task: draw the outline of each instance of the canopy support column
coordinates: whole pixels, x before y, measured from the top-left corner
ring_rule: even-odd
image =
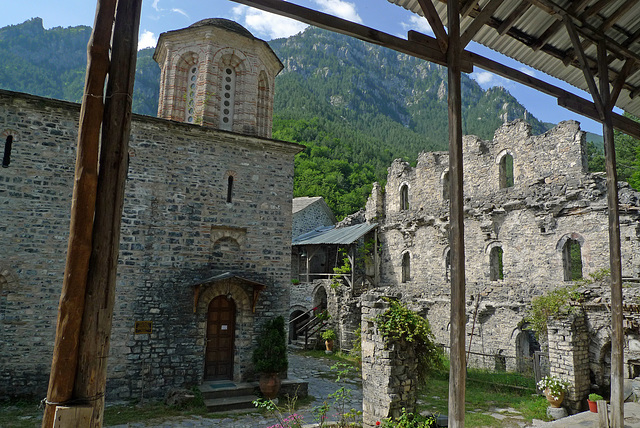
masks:
[[[611,104],[610,99],[610,90],[608,74],[606,44],[602,40],[598,45],[599,83],[600,97],[604,106],[603,131],[606,165],[609,232],[610,265],[611,277],[611,320],[612,324],[611,353],[611,426],[616,428],[624,426],[623,368],[623,343],[624,337],[623,326],[622,299],[621,247],[619,221],[618,191]],[[593,94],[594,99],[598,94]]]
[[[466,366],[465,351],[465,327],[466,323],[465,308],[465,276],[464,231],[462,133],[461,114],[461,58],[462,50],[460,34],[459,1],[448,1],[448,47],[447,54],[448,76],[449,155],[449,165],[451,190],[450,209],[451,284],[450,343],[450,371],[448,408],[449,427],[458,428],[464,427]]]

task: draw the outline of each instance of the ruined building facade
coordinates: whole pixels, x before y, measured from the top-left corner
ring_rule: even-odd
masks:
[[[521,120],[502,125],[490,142],[468,135],[463,140],[464,166],[464,227],[466,272],[467,346],[471,348],[471,364],[497,369],[530,370],[533,356],[539,345],[524,319],[533,297],[609,268],[608,224],[605,179],[603,174],[589,174],[587,170],[584,134],[575,121],[563,122],[543,135],[531,136],[529,125]],[[376,184],[366,206],[367,222],[378,223],[381,246],[380,285],[401,293],[404,301],[429,319],[437,341],[446,345],[449,341],[450,296],[449,189],[448,152],[420,153],[416,168],[398,159],[390,167],[385,192]],[[608,384],[607,366],[610,350],[610,325],[606,307],[608,289],[598,296],[579,328],[584,330],[583,361],[588,365],[587,374],[576,375],[573,368],[552,367],[552,372],[573,373],[577,397],[589,388],[589,383]],[[620,231],[622,243],[623,278],[640,278],[640,196],[625,183],[620,183]],[[629,329],[625,361],[636,359],[638,343]],[[564,339],[549,338],[549,345]],[[550,336],[559,330],[550,329]]]
[[[293,161],[300,145],[270,139],[274,78],[283,66],[265,42],[254,38],[247,30],[232,21],[213,19],[161,35],[155,57],[162,67],[160,118],[133,115],[129,153],[129,165],[124,206],[107,386],[107,398],[161,397],[171,387],[191,387],[207,379],[250,380],[254,376],[251,356],[261,324],[277,315],[287,316],[289,306]],[[0,236],[0,398],[27,395],[45,397],[53,349],[58,303],[64,274],[80,105],[0,90],[0,131],[5,148],[10,143],[10,161],[0,171]]]

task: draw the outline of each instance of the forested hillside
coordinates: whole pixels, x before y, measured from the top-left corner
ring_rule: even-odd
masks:
[[[273,138],[302,143],[308,148],[296,158],[294,196],[323,196],[339,218],[364,206],[373,181],[385,181],[387,168],[393,159],[399,157],[414,163],[420,151],[447,150],[447,95],[446,70],[442,67],[354,39],[315,28],[309,28],[298,35],[269,42],[285,67],[276,80]],[[77,102],[81,100],[86,62],[86,45],[90,35],[90,27],[55,28],[44,30],[41,19],[35,18],[24,23],[0,28],[0,88]],[[503,88],[484,90],[473,80],[463,74],[463,132],[492,139],[494,130],[505,121],[523,118],[532,125],[534,133],[541,133],[554,125],[539,122]],[[153,48],[139,51],[133,100],[134,113],[156,116],[159,89],[159,66],[152,60]],[[599,156],[594,147],[592,157]]]

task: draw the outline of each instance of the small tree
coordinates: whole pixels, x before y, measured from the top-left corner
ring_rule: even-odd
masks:
[[[257,346],[254,351],[252,360],[256,371],[262,373],[278,373],[286,371],[288,368],[285,325],[284,318],[280,316],[269,321],[264,325],[262,333],[259,337]]]

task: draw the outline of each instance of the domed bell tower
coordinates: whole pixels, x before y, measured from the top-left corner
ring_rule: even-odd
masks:
[[[227,19],[205,19],[186,28],[161,34],[153,57],[160,66],[161,73],[158,117],[171,120],[201,125],[244,134],[271,138],[274,84],[275,77],[284,67],[266,42],[256,38],[241,25]]]

